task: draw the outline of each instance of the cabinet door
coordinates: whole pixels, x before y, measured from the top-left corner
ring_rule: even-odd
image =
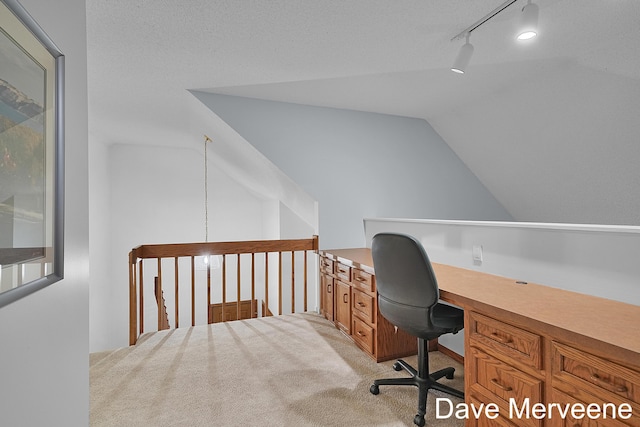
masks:
[[[334,279],[330,276],[324,275],[324,273],[321,277],[321,288],[322,292],[321,296],[322,302],[322,314],[330,321],[334,322]]]
[[[335,318],[336,326],[349,335],[351,334],[351,286],[339,281],[335,281]]]

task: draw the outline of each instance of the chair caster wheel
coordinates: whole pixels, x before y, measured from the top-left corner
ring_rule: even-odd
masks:
[[[396,371],[401,371],[403,369],[399,362],[395,362],[393,365],[393,369]]]
[[[418,415],[417,414],[414,418],[414,424],[416,424],[418,426],[422,427],[425,425],[425,421],[424,416]]]
[[[375,384],[372,384],[370,388],[370,393],[374,395],[378,395],[379,393],[379,386]]]
[[[452,380],[453,378],[454,380],[454,374],[453,372],[451,373],[446,375],[446,379]]]

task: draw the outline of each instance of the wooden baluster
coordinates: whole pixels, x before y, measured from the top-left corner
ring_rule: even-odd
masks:
[[[241,286],[241,262],[240,260],[241,254],[237,254],[237,270],[236,274],[237,278],[237,287],[236,310],[236,320],[240,320],[241,318],[240,306]]]
[[[195,257],[191,255],[191,312],[191,322],[192,326],[195,326]]]
[[[144,333],[144,291],[143,268],[143,259],[140,259],[139,266],[139,286],[140,296],[139,300],[140,326],[140,334]]]
[[[130,316],[129,344],[132,345],[136,343],[137,339],[136,333],[137,327],[136,305],[137,301],[136,285],[135,276],[135,266],[133,262],[133,254],[131,251],[129,254],[129,318]]]
[[[264,317],[266,317],[269,310],[269,294],[268,290],[269,278],[269,253],[265,252],[265,306],[262,315]]]
[[[179,328],[179,281],[178,268],[179,270],[178,263],[178,257],[174,257],[175,283],[175,302],[174,300],[175,308],[175,328]]]
[[[17,276],[16,283],[18,287],[22,285],[23,285],[23,273],[24,265],[26,264],[19,264],[15,267],[17,268],[16,274],[17,272]]]
[[[279,254],[279,260],[278,279],[278,314],[282,316],[282,251],[280,251]]]
[[[208,324],[214,323],[213,322],[213,313],[211,307],[211,271],[210,262],[207,262],[207,298],[206,303],[207,303],[206,307],[208,319]],[[209,257],[209,255],[206,256]]]
[[[308,253],[307,251],[304,251],[304,270],[303,274],[304,274],[303,282],[304,301],[303,308],[304,312],[307,312],[307,307],[308,291],[307,286],[308,288],[308,283],[307,279],[308,273],[307,267]]]
[[[291,313],[295,313],[295,252],[291,250]]]
[[[221,322],[225,322],[225,316],[226,294],[226,254],[222,254],[222,297],[221,318]]]
[[[251,252],[251,276],[252,274],[251,283],[251,318],[255,318],[256,310],[254,309],[255,293],[255,253]]]

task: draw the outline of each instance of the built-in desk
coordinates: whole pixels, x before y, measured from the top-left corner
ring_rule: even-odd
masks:
[[[605,299],[456,267],[434,263],[433,267],[438,281],[441,299],[465,309],[465,391],[467,404],[494,403],[499,406],[501,418],[494,420],[470,417],[467,426],[499,425],[504,426],[640,426],[640,306]],[[375,295],[375,275],[370,250],[366,248],[321,250],[321,276],[335,278],[327,268],[339,266],[369,275],[373,292],[369,295]],[[593,421],[586,416],[559,415],[558,408],[577,407],[581,404],[597,404],[608,413]],[[533,404],[542,402],[551,414],[539,419],[533,416],[508,419],[507,415],[522,409],[526,398]],[[613,417],[611,410],[625,409],[628,404],[632,412],[631,418]],[[328,310],[327,280],[323,280],[323,314]],[[351,309],[351,316],[361,322],[359,311]],[[374,337],[379,341],[387,339],[386,334]],[[370,307],[377,313],[377,305]],[[342,287],[343,294],[350,290]]]

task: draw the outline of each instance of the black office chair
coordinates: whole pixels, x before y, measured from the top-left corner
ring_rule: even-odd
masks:
[[[405,370],[411,374],[411,378],[376,379],[370,389],[371,394],[378,395],[380,385],[412,385],[418,387],[418,412],[413,422],[420,427],[425,425],[426,402],[428,389],[435,389],[463,399],[464,393],[437,382],[441,378],[453,379],[454,368],[450,367],[429,374],[428,341],[447,333],[456,333],[464,327],[463,310],[439,302],[439,291],[435,275],[428,257],[421,243],[411,236],[394,233],[381,233],[374,236],[372,243],[372,253],[378,296],[378,307],[381,314],[394,325],[412,335],[418,338],[418,367],[417,371],[403,360],[397,360],[393,366],[396,371]]]

